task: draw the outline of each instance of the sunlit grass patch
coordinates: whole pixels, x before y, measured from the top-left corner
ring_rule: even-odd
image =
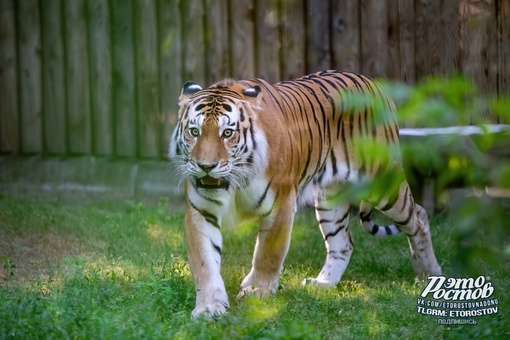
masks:
[[[270,297],[262,299],[252,296],[251,297],[247,297],[243,303],[243,316],[256,322],[261,321],[266,321],[266,320],[278,317],[281,313],[282,309],[282,301],[274,297]]]

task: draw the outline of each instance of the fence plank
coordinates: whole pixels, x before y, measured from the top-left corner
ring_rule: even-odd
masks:
[[[133,33],[133,10],[131,1],[119,0],[111,0],[112,22],[112,60],[113,82],[113,102],[114,120],[113,124],[115,133],[114,140],[115,155],[122,157],[134,157],[136,154],[136,142],[137,140],[136,125],[135,79],[134,74],[135,67],[134,56]]]
[[[181,38],[181,18],[179,10],[179,0],[160,0],[158,9],[159,17],[159,53],[160,63],[159,67],[160,79],[160,111],[163,119],[162,126],[160,146],[162,157],[167,157],[168,146],[172,131],[177,122],[178,100],[183,82],[181,76],[182,63],[181,56],[182,45]]]
[[[305,22],[304,0],[295,0],[291,1],[285,0],[281,0],[281,18],[281,80],[293,79],[301,76],[306,73],[306,57],[305,40],[302,38],[306,36]]]
[[[440,57],[439,52],[439,38],[441,40],[439,27],[440,9],[440,1],[417,0],[415,4],[415,10],[416,50],[416,80],[420,82],[424,78],[430,75],[435,75],[439,74]]]
[[[388,62],[388,51],[387,47],[388,43],[387,34],[388,29],[387,16],[387,6],[386,1],[374,0],[361,0],[361,54],[362,58],[361,67],[361,72],[369,76],[376,77],[382,77],[387,76],[388,72],[387,64]]]
[[[458,7],[458,2],[448,1],[435,1],[419,0],[415,6],[416,24],[416,78],[418,82],[425,77],[431,75],[451,75],[459,72],[459,42],[462,44],[459,34]]]
[[[84,0],[76,0],[72,1],[64,1],[65,33],[66,76],[67,98],[68,144],[68,149],[71,154],[87,154],[91,152],[91,126],[89,72],[87,49],[86,4]]]
[[[227,0],[205,0],[206,24],[206,30],[207,34],[205,35],[207,71],[207,86],[224,78],[231,77],[232,73],[230,65],[230,61],[228,15],[228,4]]]
[[[110,15],[108,3],[102,0],[88,0],[89,32],[90,79],[91,83],[91,106],[92,128],[92,141],[94,154],[99,155],[112,155],[113,151],[112,110],[112,91],[111,40]]]
[[[439,73],[446,76],[456,75],[459,71],[459,44],[460,38],[459,33],[459,16],[458,1],[442,1],[438,18],[440,22],[438,26],[439,32],[437,41],[438,43],[439,67]]]
[[[474,2],[466,0],[460,0],[459,5],[460,18],[461,58],[461,65],[463,74],[474,80],[483,92],[488,92],[495,89],[496,82],[492,79],[491,68],[493,62],[492,55],[494,50],[491,45],[496,45],[496,30],[493,31],[490,24],[495,18],[494,8],[487,3],[483,2]]]
[[[279,17],[278,4],[276,0],[260,0],[255,3],[256,19],[255,21],[256,25],[256,76],[264,79],[270,83],[274,83],[281,80],[280,69],[280,52]]]
[[[399,27],[399,7],[398,0],[387,0],[387,21],[386,25],[387,39],[387,53],[386,72],[385,77],[396,80],[400,80],[401,76],[400,44]]]
[[[66,131],[66,100],[64,45],[62,15],[62,0],[45,0],[41,10],[42,48],[42,57],[43,63],[42,67],[43,83],[43,101],[44,123],[44,141],[45,151],[50,154],[67,154]]]
[[[330,9],[328,1],[307,0],[307,33],[306,37],[307,41],[307,73],[314,72],[331,68],[330,38],[329,19]]]
[[[182,37],[184,54],[183,57],[183,81],[194,80],[202,86],[207,86],[206,67],[207,64],[204,60],[206,59],[204,37],[204,9],[202,0],[189,0],[181,2],[182,7],[181,12],[183,23]]]
[[[238,0],[230,2],[231,29],[231,51],[232,73],[235,78],[243,79],[255,77],[255,53],[254,30],[254,25],[255,17],[254,8],[252,0]]]
[[[17,2],[18,42],[19,96],[20,101],[19,105],[22,129],[21,134],[21,152],[26,153],[38,153],[42,151],[42,120],[41,113],[42,109],[41,94],[41,61],[39,52],[41,47],[40,28],[39,4],[38,0],[29,0],[25,1]]]
[[[460,28],[461,46],[460,51],[462,73],[477,84],[479,91],[484,94],[493,93],[497,93],[497,27],[491,23],[496,22],[495,7],[495,3],[481,2],[476,2],[461,0],[459,4],[460,20],[461,27]],[[497,119],[488,110],[471,117],[470,122],[479,122],[479,121],[496,123]]]
[[[407,0],[398,0],[399,34],[400,73],[399,80],[409,84],[413,84],[416,78],[415,71],[415,46],[414,23],[415,19],[414,2]]]
[[[306,31],[305,26],[304,0],[299,0],[289,1],[281,0],[281,76],[282,80],[291,79],[303,76],[306,72],[306,53],[304,36]]]
[[[157,34],[156,3],[151,0],[136,0],[135,21],[136,65],[138,120],[139,156],[144,157],[159,157],[160,136],[159,134],[162,121],[159,110],[159,85],[158,62],[158,43]]]
[[[14,0],[0,0],[0,153],[8,153],[17,154],[19,151],[19,132],[18,99],[17,63],[16,42],[16,33]]]
[[[346,0],[344,1],[332,1],[331,6],[332,18],[332,52],[333,54],[332,67],[339,70],[355,72],[360,72],[360,34],[359,9],[359,0]]]
[[[498,20],[499,38],[498,45],[499,49],[498,54],[498,72],[499,76],[498,91],[498,95],[503,96],[510,95],[510,0],[502,0],[498,2],[499,7],[498,10]],[[510,116],[507,116],[505,122],[510,122]]]

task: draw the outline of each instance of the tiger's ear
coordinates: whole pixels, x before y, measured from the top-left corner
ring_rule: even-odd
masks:
[[[260,86],[256,85],[243,89],[242,94],[246,96],[248,100],[248,102],[251,102],[255,109],[256,108],[260,108],[260,104],[262,100],[262,92]]]
[[[191,95],[203,89],[202,88],[202,87],[195,82],[193,81],[188,81],[183,84],[183,86],[181,90],[181,94],[178,101],[182,101],[186,99]]]
[[[246,96],[254,98],[257,98],[259,95],[261,91],[261,90],[260,86],[256,85],[255,86],[249,87],[243,90],[242,93]]]

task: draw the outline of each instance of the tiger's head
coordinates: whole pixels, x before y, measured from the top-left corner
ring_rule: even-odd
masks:
[[[170,141],[169,156],[172,163],[181,179],[188,179],[194,187],[208,189],[218,189],[241,188],[247,184],[250,178],[259,172],[266,162],[266,144],[264,135],[257,126],[257,119],[262,96],[261,89],[258,85],[249,85],[230,79],[226,79],[206,89],[194,82],[186,82],[183,86],[179,100],[179,119]]]

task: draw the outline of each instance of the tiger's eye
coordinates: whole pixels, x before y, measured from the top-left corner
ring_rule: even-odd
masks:
[[[222,138],[227,139],[233,136],[234,132],[235,131],[231,129],[227,129],[225,130],[224,130],[222,134]]]
[[[197,138],[200,134],[199,130],[196,128],[190,128],[189,131],[192,137]]]

